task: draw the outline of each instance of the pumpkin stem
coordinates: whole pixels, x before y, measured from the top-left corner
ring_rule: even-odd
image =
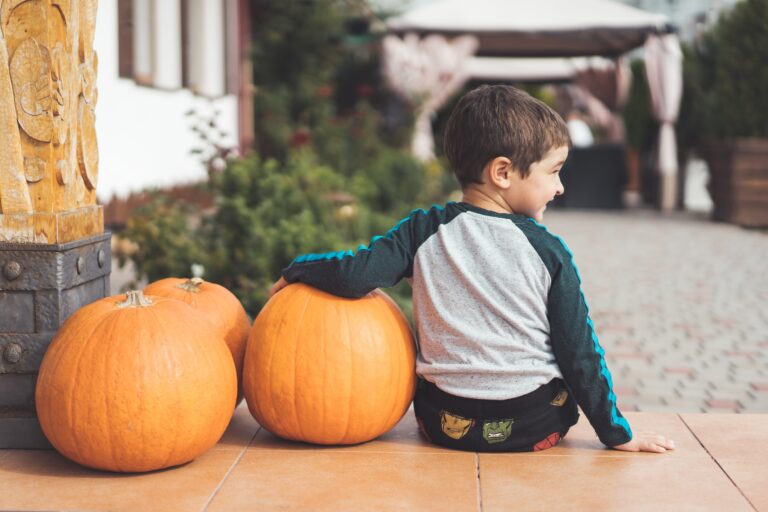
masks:
[[[126,293],[126,300],[122,302],[117,302],[117,308],[139,307],[146,307],[150,306],[154,304],[154,302],[148,298],[144,296],[143,291],[139,290],[131,290]]]
[[[204,282],[203,278],[197,277],[193,277],[184,282],[177,285],[177,287],[185,291],[193,293],[197,293],[201,292],[200,287]]]

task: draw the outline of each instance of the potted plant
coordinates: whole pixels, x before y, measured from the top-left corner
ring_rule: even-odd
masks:
[[[768,82],[768,30],[768,0],[746,0],[735,5],[731,11],[723,14],[716,25],[695,42],[688,53],[691,57],[685,67],[685,94],[689,95],[688,101],[684,101],[690,138],[707,162],[710,170],[709,190],[714,202],[713,218],[747,227],[768,227],[768,97],[765,93]]]

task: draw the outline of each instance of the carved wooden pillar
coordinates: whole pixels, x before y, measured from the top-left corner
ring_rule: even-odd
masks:
[[[0,447],[37,447],[45,444],[34,414],[34,384],[40,361],[55,331],[74,310],[108,294],[110,266],[109,233],[104,232],[102,207],[96,204],[95,192],[98,175],[98,153],[95,126],[97,56],[93,49],[97,0],[0,0]]]

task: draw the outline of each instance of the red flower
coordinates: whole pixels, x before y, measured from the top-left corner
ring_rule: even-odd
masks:
[[[292,134],[290,141],[290,145],[295,148],[301,147],[309,143],[311,139],[310,133],[307,130],[299,129]]]
[[[316,92],[316,96],[320,98],[328,98],[332,95],[333,91],[331,87],[328,85],[323,85],[318,88]]]
[[[368,98],[373,95],[374,91],[373,87],[369,84],[359,84],[357,87],[357,95],[362,98]]]

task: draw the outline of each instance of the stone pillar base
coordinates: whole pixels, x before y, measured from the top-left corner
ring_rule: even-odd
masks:
[[[77,309],[109,294],[109,277],[111,269],[111,233],[106,233],[64,244],[20,244],[0,242],[0,449],[51,448],[42,434],[35,413],[34,401],[35,381],[44,354],[54,335],[65,320]]]

